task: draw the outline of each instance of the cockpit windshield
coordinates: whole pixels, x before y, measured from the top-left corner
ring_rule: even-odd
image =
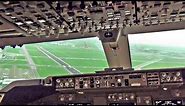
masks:
[[[132,65],[134,69],[152,69],[171,68],[184,67],[185,65],[185,30],[170,30],[172,31],[155,32],[151,33],[131,34],[127,37],[129,37],[129,41],[131,57]]]
[[[94,38],[88,38],[71,40],[61,41],[48,42],[33,44],[29,44],[23,45],[20,49],[20,47],[13,48],[11,47],[7,47],[3,50],[0,51],[0,86],[1,88],[5,86],[11,82],[16,80],[29,79],[45,78],[49,76],[58,76],[72,74],[76,74],[93,73],[96,71],[102,71],[103,69],[108,67],[108,65],[102,45],[100,40],[96,37]]]
[[[108,65],[104,51],[100,40],[96,37],[92,38],[88,38],[71,40],[59,41],[48,42],[32,44],[27,44],[22,46],[21,48],[19,47],[11,48],[13,47],[7,47],[0,51],[0,88],[2,88],[11,82],[18,80],[32,79],[45,78],[49,76],[59,76],[63,75],[76,74],[95,73],[95,71],[102,71],[103,69],[108,67]],[[132,65],[135,70],[148,69],[172,68],[181,67],[185,67],[185,55],[184,57],[185,51],[185,30],[174,30],[172,31],[168,31],[148,33],[134,34],[130,34],[128,35],[130,50]]]

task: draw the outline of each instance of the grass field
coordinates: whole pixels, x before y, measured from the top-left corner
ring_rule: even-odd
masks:
[[[32,44],[30,45],[26,45],[26,47],[31,57],[36,65],[37,69],[37,73],[38,72],[40,77],[46,77],[50,75],[52,76],[53,75],[65,75],[69,74],[65,71],[64,71],[63,67],[61,67],[56,63],[50,59],[42,53],[36,48],[37,45]]]
[[[79,70],[80,70],[81,73],[92,73],[99,70],[99,71],[105,69],[103,68],[108,67],[108,65],[106,61],[105,55],[101,46],[100,42],[97,41],[97,39],[90,39],[86,41],[82,40],[69,41],[65,41],[61,44],[53,44],[49,43],[45,44],[41,44],[41,46],[63,60],[68,63],[75,68]],[[66,44],[67,45],[62,45],[62,44]]]
[[[185,65],[185,58],[184,54],[185,52],[185,48],[183,47],[173,47],[163,46],[151,45],[147,45],[139,44],[141,45],[136,44],[132,44],[130,45],[131,51],[132,64],[135,69],[152,69],[167,68],[174,67],[172,68],[179,67],[184,67]]]
[[[15,48],[7,47],[2,51],[0,51],[0,88],[3,84],[3,79],[23,79],[44,78],[49,76],[62,75],[68,75],[71,67],[80,72],[81,73],[93,73],[96,71],[102,71],[103,69],[108,67],[108,65],[101,43],[98,39],[94,38],[90,38],[86,39],[72,40],[53,42],[49,42],[33,44],[24,45],[25,49],[21,48]],[[136,69],[145,69],[160,68],[177,67],[181,67],[185,66],[185,48],[179,47],[155,46],[157,45],[131,44],[130,43],[131,54],[132,66]],[[47,54],[48,52],[58,59],[58,61]],[[38,49],[42,47],[44,49]]]

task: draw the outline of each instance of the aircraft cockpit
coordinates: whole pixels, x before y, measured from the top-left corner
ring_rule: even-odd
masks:
[[[115,1],[110,1],[1,1],[0,4],[0,105],[93,105],[111,105],[115,106],[120,105],[185,105],[185,42],[185,1]]]

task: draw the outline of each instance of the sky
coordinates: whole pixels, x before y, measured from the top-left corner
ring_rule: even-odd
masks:
[[[155,45],[170,46],[174,46],[185,47],[185,29],[183,30],[173,30],[169,31],[155,32],[149,33],[133,34],[129,34],[129,43],[132,44],[150,44]]]

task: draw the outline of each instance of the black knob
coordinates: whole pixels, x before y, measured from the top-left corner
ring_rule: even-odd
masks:
[[[127,79],[125,79],[125,86],[129,86],[129,80]]]
[[[80,85],[80,88],[83,88],[83,85]]]
[[[118,83],[119,88],[122,84],[120,83]]]
[[[60,10],[61,6],[60,8],[60,3],[58,1],[57,5],[56,10]]]
[[[98,5],[97,1],[93,1],[92,6],[97,6]]]
[[[92,84],[89,86],[92,88],[94,88],[94,85]]]
[[[61,7],[60,3],[57,3],[56,11],[59,12],[57,13],[63,12],[63,8]]]
[[[81,1],[80,7],[81,9],[85,9],[85,5],[84,1]]]
[[[68,9],[71,10],[72,10],[73,6],[72,7],[72,2],[70,1],[68,5]]]
[[[83,84],[83,81],[79,81],[79,84]]]

